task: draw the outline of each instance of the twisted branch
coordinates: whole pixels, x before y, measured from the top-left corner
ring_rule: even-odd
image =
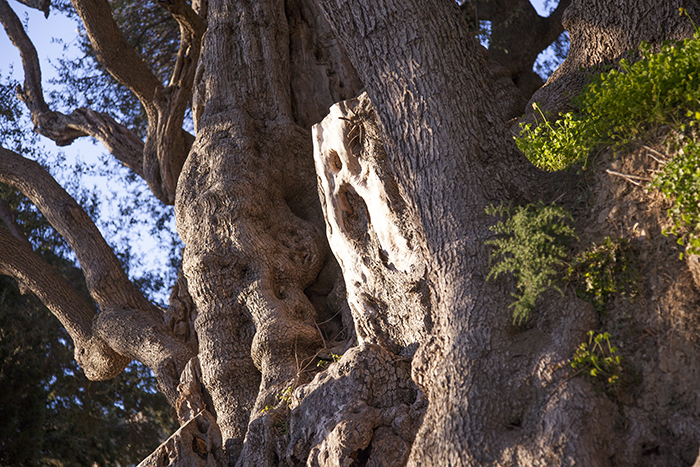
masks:
[[[176,389],[180,371],[193,355],[191,350],[165,326],[163,313],[146,299],[129,280],[111,249],[87,214],[75,201],[38,163],[25,158],[0,146],[0,182],[10,184],[24,193],[39,209],[51,224],[67,241],[80,262],[92,297],[100,309],[99,313],[31,251],[30,247],[4,231],[0,244],[0,271],[15,277],[37,294],[52,312],[61,320],[76,344],[76,359],[86,370],[86,375],[93,379],[108,379],[119,373],[131,359],[136,359],[147,365],[155,372],[162,390],[173,402],[177,396]]]

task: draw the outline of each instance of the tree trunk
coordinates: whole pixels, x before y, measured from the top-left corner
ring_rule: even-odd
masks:
[[[80,247],[93,233],[77,235],[75,223],[87,217],[67,200],[50,218],[78,252],[100,312],[82,302],[78,319],[70,308],[72,294],[55,298],[52,310],[106,362],[102,374],[110,375],[135,357],[155,369],[184,426],[143,464],[271,466],[276,465],[348,466],[355,465],[612,465],[615,453],[643,451],[646,433],[660,426],[650,421],[654,410],[637,408],[632,429],[618,423],[620,407],[586,381],[556,372],[598,321],[592,306],[570,292],[545,294],[527,326],[513,326],[509,306],[514,285],[509,279],[488,280],[492,217],[484,212],[490,204],[553,200],[552,192],[569,188],[560,179],[539,173],[518,151],[507,126],[519,95],[507,73],[497,66],[471,36],[456,4],[449,0],[212,0],[200,3],[208,24],[193,82],[183,76],[182,89],[191,87],[196,138],[177,180],[175,208],[178,231],[185,244],[181,273],[166,316],[141,297],[116,264],[102,275],[103,242]],[[573,0],[564,17],[572,39],[572,55],[538,94],[552,111],[582,87],[584,72],[618,57],[645,36],[652,40],[689,35],[690,27],[676,17],[678,4]],[[0,232],[3,252],[0,269],[24,280],[37,294],[48,294],[60,281],[26,260],[32,251],[11,235]],[[35,203],[51,214],[61,190],[47,197],[43,171],[34,177],[10,163],[21,157],[4,150],[0,178],[34,194]],[[697,418],[688,417],[683,428],[685,438],[699,433]],[[163,189],[171,190],[181,159],[171,168]],[[641,465],[635,456],[614,463]],[[137,161],[133,144],[124,160]],[[151,85],[141,93],[144,100],[151,98]]]
[[[331,283],[319,292],[323,299],[333,289],[333,268],[323,266],[331,260],[324,235],[312,164],[312,149],[309,127],[333,101],[351,96],[359,89],[359,81],[327,30],[312,3],[276,0],[231,2],[217,1],[209,2],[209,23],[196,86],[195,107],[197,138],[179,179],[176,206],[178,231],[186,246],[183,257],[183,268],[197,311],[196,325],[203,382],[210,394],[227,453],[232,462],[241,457],[241,465],[270,465],[273,454],[265,435],[267,419],[260,418],[264,408],[277,405],[278,394],[303,380],[302,366],[308,365],[323,341],[319,326],[337,313],[332,304],[317,310],[310,300],[316,282]],[[248,440],[245,455],[240,456],[245,436]]]
[[[533,321],[523,329],[510,324],[509,280],[487,281],[491,218],[484,213],[488,204],[548,198],[548,191],[538,189],[545,180],[517,151],[506,126],[511,100],[497,76],[497,70],[468,33],[457,8],[445,1],[415,2],[321,0],[321,6],[366,89],[367,96],[339,104],[314,132],[316,167],[330,247],[341,265],[358,345],[311,380],[308,364],[327,344],[317,325],[322,319],[303,291],[325,274],[326,248],[313,195],[308,127],[322,112],[287,84],[303,68],[289,52],[289,6],[267,2],[237,5],[238,11],[213,1],[198,85],[197,139],[178,186],[177,210],[180,233],[186,244],[184,270],[198,311],[197,328],[204,385],[210,393],[229,459],[239,465],[275,465],[282,462],[315,465],[537,465],[565,465],[573,459],[582,465],[609,465],[614,452],[614,405],[581,379],[568,379],[554,372],[597,323],[593,307],[570,294],[547,294]],[[409,359],[414,386],[405,382]]]

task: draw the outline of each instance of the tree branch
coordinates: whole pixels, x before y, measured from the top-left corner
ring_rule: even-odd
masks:
[[[19,189],[37,206],[51,224],[67,241],[75,253],[85,274],[88,287],[94,299],[100,307],[116,303],[126,307],[148,310],[152,313],[158,313],[128,279],[112,250],[107,244],[90,218],[68,193],[36,162],[25,158],[0,146],[0,182],[7,183]]]
[[[43,97],[41,90],[41,75],[38,57],[35,49],[24,29],[19,19],[9,5],[6,0],[0,0],[0,19],[11,42],[19,49],[25,74],[24,90],[20,93],[20,97],[30,109],[33,116],[35,112],[41,114],[49,112],[50,110]]]
[[[48,18],[50,10],[50,0],[17,0],[28,7],[44,12],[45,18]]]
[[[553,43],[562,33],[564,29],[561,22],[564,10],[569,6],[571,0],[562,0],[554,11],[547,17],[540,16],[528,0],[473,0],[462,5],[461,9],[468,21],[478,28],[477,20],[491,20],[491,32],[489,54],[494,60],[507,69],[513,80],[526,98],[543,84],[542,79],[531,70],[539,54]]]
[[[4,199],[0,198],[0,219],[5,225],[11,234],[22,243],[26,245],[31,248],[31,244],[27,238],[21,230],[14,217],[8,204]]]
[[[544,37],[542,37],[542,41],[548,45],[555,41],[564,31],[562,20],[564,12],[570,4],[572,0],[560,0],[556,8],[546,19],[547,25],[545,29]]]
[[[159,4],[171,13],[180,26],[180,45],[174,69],[168,87],[158,90],[153,99],[157,110],[157,122],[149,121],[149,125],[144,162],[144,171],[148,180],[160,178],[162,190],[161,200],[164,196],[169,204],[173,204],[177,180],[194,138],[182,129],[185,113],[191,99],[195,73],[201,49],[202,38],[206,29],[204,22],[184,0],[159,1]]]
[[[58,273],[35,253],[28,244],[16,238],[4,229],[0,229],[0,273],[13,276],[23,286],[34,292],[54,315],[59,319],[75,343],[75,358],[84,370],[89,379],[94,380],[110,379],[120,373],[131,360],[116,353],[100,339],[93,338],[92,321],[95,314],[94,307]]]
[[[101,141],[115,157],[146,180],[156,197],[168,204],[173,204],[177,179],[195,137],[181,128],[191,97],[195,71],[199,57],[205,24],[193,9],[183,0],[167,2],[164,6],[180,24],[181,42],[175,68],[168,87],[164,87],[122,35],[112,17],[109,4],[104,0],[74,0],[74,6],[84,23],[98,60],[115,79],[132,91],[146,109],[149,125],[146,145],[132,132],[107,115],[87,109],[78,109],[68,115],[51,111],[43,96],[40,67],[36,51],[15,13],[4,0],[0,0],[0,18],[12,42],[20,51],[25,72],[24,89],[17,90],[21,99],[29,109],[37,132],[52,139],[60,146],[68,145],[79,137],[92,136]]]
[[[181,44],[172,78],[168,86],[164,87],[122,35],[113,18],[107,0],[73,0],[73,5],[84,23],[97,59],[114,78],[133,92],[145,108],[149,122],[147,142],[143,152],[143,175],[156,197],[168,204],[173,204],[177,180],[194,138],[182,128],[185,112],[191,96],[195,70],[201,48],[201,40],[205,30],[204,22],[184,0],[171,0],[162,4],[180,24]]]
[[[17,90],[20,98],[29,109],[37,132],[53,140],[60,146],[70,145],[78,137],[91,136],[102,142],[105,146],[117,159],[143,177],[142,162],[144,145],[140,139],[130,130],[114,121],[110,116],[87,109],[78,109],[69,115],[51,111],[43,96],[40,67],[36,51],[15,13],[9,6],[6,0],[0,0],[0,19],[10,39],[20,52],[25,74],[24,88]]]
[[[81,365],[93,365],[85,372],[88,377],[101,379],[110,378],[119,373],[130,359],[136,359],[145,364],[155,372],[161,388],[172,403],[177,397],[176,389],[181,370],[193,355],[192,351],[165,326],[163,313],[146,299],[127,278],[116,257],[86,213],[64,189],[37,163],[4,148],[0,147],[0,182],[11,184],[27,196],[71,246],[81,264],[91,295],[102,311],[97,315],[90,306],[80,305],[82,298],[75,292],[64,292],[71,289],[42,263],[32,262],[32,251],[7,232],[0,243],[2,254],[0,270],[17,277],[39,296],[64,325],[76,342],[76,358]]]
[[[105,0],[73,0],[72,4],[83,22],[98,61],[114,78],[133,92],[145,107],[150,119],[150,114],[155,111],[152,101],[155,94],[162,86],[158,79],[129,44],[118,28],[112,16],[109,3]]]

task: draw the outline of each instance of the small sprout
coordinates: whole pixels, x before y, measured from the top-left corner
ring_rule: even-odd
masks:
[[[609,340],[612,336],[609,333],[597,334],[593,331],[588,331],[589,338],[587,343],[585,342],[581,343],[575,352],[570,364],[573,369],[577,370],[577,374],[581,373],[590,377],[595,381],[605,381],[608,385],[609,390],[619,384],[622,371],[621,361],[621,357],[615,353],[619,350],[610,344]]]

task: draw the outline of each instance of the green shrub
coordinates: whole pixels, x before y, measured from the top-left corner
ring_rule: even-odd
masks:
[[[571,237],[575,237],[575,230],[566,222],[572,220],[571,215],[564,209],[555,205],[545,205],[540,201],[537,205],[530,204],[513,208],[509,206],[490,207],[486,209],[487,214],[505,217],[505,221],[500,221],[490,229],[500,236],[485,243],[494,247],[491,256],[492,267],[487,279],[496,278],[503,273],[513,274],[517,282],[518,293],[512,295],[517,299],[512,305],[514,323],[518,324],[528,319],[538,296],[549,287],[554,287],[553,280],[563,265],[563,260],[567,255],[566,243]]]
[[[659,188],[663,194],[673,202],[672,206],[668,210],[669,217],[674,221],[674,225],[668,230],[664,231],[666,235],[670,233],[678,236],[678,243],[682,245],[688,244],[688,251],[695,254],[700,254],[700,145],[694,140],[684,146],[682,151],[670,161],[664,165],[662,172],[654,179],[653,186]]]
[[[636,295],[637,291],[636,285],[637,273],[630,247],[628,240],[623,238],[612,240],[607,236],[602,245],[593,244],[591,248],[579,254],[572,260],[567,272],[567,279],[575,284],[578,295],[592,303],[601,312],[610,296],[616,293],[632,297]]]
[[[700,113],[700,33],[697,29],[694,38],[676,42],[665,42],[658,53],[653,53],[649,44],[642,43],[637,51],[642,58],[633,64],[624,59],[620,61],[617,68],[596,76],[573,103],[579,111],[564,113],[555,123],[550,123],[536,105],[538,125],[534,128],[529,124],[521,125],[520,137],[516,139],[518,146],[533,163],[544,170],[561,170],[576,162],[586,162],[590,154],[599,147],[626,143],[638,137],[655,125],[666,124],[681,128],[685,115]]]

